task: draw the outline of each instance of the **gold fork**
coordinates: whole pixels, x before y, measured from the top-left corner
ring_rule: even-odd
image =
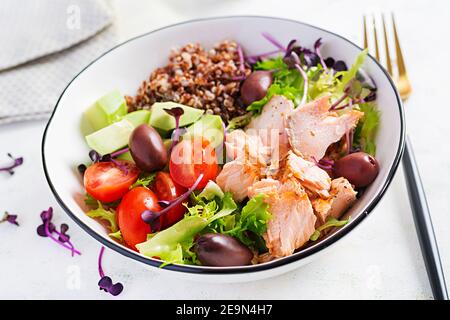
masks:
[[[448,300],[448,296],[438,248],[429,209],[410,141],[407,137],[402,159],[406,183],[417,234],[433,295],[436,300]],[[402,51],[400,45],[394,16],[392,13],[392,20],[393,36],[395,44],[397,73],[394,73],[393,66],[393,61],[389,49],[388,34],[384,14],[382,18],[385,52],[385,56],[384,60],[386,69],[393,79],[403,101],[406,101],[412,92],[412,87],[408,77]],[[374,47],[374,55],[377,60],[381,62],[377,30],[374,16],[372,14],[372,24]],[[366,15],[363,19],[364,26],[363,28],[364,34],[364,47],[369,49]]]
[[[392,12],[391,16],[392,20],[393,34],[395,45],[397,68],[397,73],[394,75],[392,64],[391,53],[390,55],[388,35],[384,13],[382,15],[383,33],[384,37],[385,55],[385,61],[386,69],[393,79],[403,101],[406,101],[409,97],[412,91],[412,87],[407,73],[403,55],[401,48],[394,15]],[[375,21],[375,16],[372,16],[372,25],[374,42],[375,52],[375,58],[381,62],[380,57],[377,28]],[[367,23],[365,14],[363,18],[364,28],[364,48],[368,48]]]

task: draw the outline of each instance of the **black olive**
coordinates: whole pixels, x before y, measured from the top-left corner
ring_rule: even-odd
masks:
[[[205,234],[198,238],[195,246],[195,250],[202,265],[209,266],[225,267],[226,266],[235,266],[250,265],[253,258],[253,254],[251,250],[236,239],[226,235],[209,233],[211,234]]]
[[[377,176],[379,171],[379,166],[378,162],[375,158],[368,154],[363,152],[356,152],[345,156],[335,162],[334,167],[334,175],[337,177],[343,177],[347,179],[352,184],[357,188],[363,187],[367,186],[373,182]]]
[[[129,146],[131,154],[138,168],[144,171],[150,172],[163,169],[166,165],[168,161],[168,154],[161,137],[155,129],[145,124],[143,124],[135,128],[130,137]]]
[[[242,85],[241,90],[241,96],[243,101],[245,105],[249,106],[252,102],[260,100],[266,96],[268,89],[272,83],[273,79],[271,71],[253,71],[247,78]]]

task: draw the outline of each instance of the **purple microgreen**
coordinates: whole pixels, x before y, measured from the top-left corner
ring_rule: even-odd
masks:
[[[193,185],[183,194],[171,202],[160,211],[156,212],[157,211],[148,210],[144,211],[141,215],[143,221],[150,224],[152,232],[159,229],[160,221],[160,217],[170,211],[174,207],[180,204],[189,197],[189,196],[197,187],[204,176],[203,172],[199,176]]]
[[[365,100],[360,98],[363,88],[361,82],[355,79],[352,79],[347,85],[344,90],[344,94],[336,101],[331,105],[330,110],[340,110],[344,108],[344,106],[341,107],[338,106],[346,99],[349,98],[353,101],[345,106],[345,107],[351,106],[351,105],[355,103],[355,101],[364,102]],[[368,96],[372,95],[370,93]]]
[[[284,63],[291,69],[297,69],[300,73],[303,79],[304,85],[303,95],[301,100],[300,105],[304,105],[305,104],[307,100],[309,82],[308,84],[308,77],[305,71],[302,66],[301,61],[298,55],[295,51],[291,50],[290,54],[286,55],[283,59]]]
[[[4,167],[0,167],[0,171],[8,172],[11,175],[15,174],[14,173],[14,169],[19,166],[23,164],[23,157],[14,158],[10,153],[7,153],[7,156],[12,159],[13,163]]]
[[[334,71],[339,72],[346,71],[348,70],[347,66],[345,62],[341,60],[339,60],[335,62],[332,67]]]
[[[6,211],[3,217],[0,221],[0,223],[7,222],[14,225],[19,226],[19,223],[17,221],[17,217],[19,216],[10,214],[7,212]]]
[[[300,105],[304,105],[305,104],[307,100],[308,88],[308,78],[306,73],[301,65],[297,64],[295,66],[296,68],[300,73],[301,74],[304,81],[304,87],[302,99],[300,103]]]
[[[111,160],[110,161],[116,165],[125,175],[128,175],[128,165],[116,160],[111,158]]]
[[[292,50],[300,57],[301,57],[304,62],[304,63],[308,68],[314,66],[316,66],[320,61],[320,60],[316,53],[307,48],[304,48],[300,46],[296,47],[295,46]]]
[[[95,163],[100,161],[102,157],[100,155],[97,151],[93,150],[92,150],[90,151],[89,152],[89,156],[92,161],[93,162]]]
[[[240,75],[245,75],[245,60],[243,51],[241,46],[239,45],[237,45],[237,50],[239,61],[239,69]]]
[[[82,164],[78,165],[77,169],[79,173],[83,176],[84,176],[84,174],[87,168],[86,165]]]
[[[320,49],[320,48],[322,44],[321,38],[320,38],[318,39],[317,39],[314,45],[314,49],[316,54],[319,58],[323,68],[324,68],[325,71],[327,71],[327,65],[324,60],[321,54]]]
[[[283,50],[277,49],[279,50],[275,50],[271,51],[256,55],[250,56],[246,56],[245,59],[249,64],[254,64],[262,59],[285,51]]]
[[[95,163],[100,162],[110,162],[114,163],[126,176],[128,173],[128,166],[119,161],[113,159],[129,151],[129,148],[125,148],[110,154],[106,154],[102,156],[96,151],[92,149],[89,153],[89,156],[91,160]]]
[[[327,171],[331,171],[333,169],[334,161],[329,159],[321,158],[323,159],[318,160],[314,157],[312,157],[312,159],[316,165],[317,166],[322,169]]]
[[[114,158],[116,158],[121,155],[129,151],[129,149],[130,148],[126,147],[122,149],[114,152],[112,154],[111,152],[111,157]]]
[[[99,289],[109,293],[114,296],[116,296],[120,294],[123,290],[123,285],[119,282],[115,284],[113,284],[112,280],[110,277],[106,276],[103,270],[102,266],[102,262],[103,256],[105,249],[106,248],[102,246],[98,257],[98,270],[100,278],[101,278],[98,283]]]
[[[294,48],[294,44],[295,46],[296,40],[294,39],[292,39],[288,44],[286,48],[286,52],[284,56],[285,57],[289,56],[293,50]]]
[[[280,50],[284,52],[286,52],[286,48],[271,35],[268,33],[263,31],[262,36],[265,38],[272,44]]]
[[[243,52],[242,48],[239,44],[237,47],[238,59],[239,60],[238,75],[230,77],[231,76],[224,76],[220,77],[221,80],[230,81],[242,81],[246,79],[247,77],[245,73],[245,63],[246,59]],[[253,62],[254,64],[257,60]]]
[[[62,224],[59,232],[51,221],[53,214],[53,208],[49,206],[49,209],[41,212],[40,216],[43,223],[37,227],[37,234],[42,237],[47,237],[59,245],[71,251],[73,257],[75,254],[80,255],[82,254],[79,251],[75,249],[73,244],[69,241],[70,237],[67,233],[68,228],[69,228],[67,224]],[[56,233],[56,236],[52,235]]]
[[[355,130],[351,129],[347,131],[345,135],[346,147],[346,155],[347,155],[354,152],[353,147],[354,135],[354,131]]]
[[[159,202],[158,200],[158,204],[162,207],[165,208],[169,206],[171,203],[170,201],[164,200],[160,200]]]
[[[60,227],[60,234],[58,238],[58,240],[64,243],[69,241],[70,240],[70,236],[67,233],[69,226],[67,224],[63,223]]]
[[[171,145],[169,149],[169,154],[170,154],[173,147],[179,142],[180,134],[180,119],[181,117],[184,113],[184,109],[180,107],[173,107],[175,108],[168,109],[164,108],[164,111],[175,119],[175,127],[174,131]]]
[[[376,100],[376,91],[371,91],[365,98],[353,99],[349,99],[349,103],[336,107],[332,109],[330,107],[330,110],[334,110],[335,111],[344,109],[350,107],[355,104],[357,104],[364,103]]]
[[[287,68],[295,68],[296,63],[297,64],[300,65],[301,63],[299,56],[293,50],[291,53],[283,58],[283,62],[289,67]]]
[[[222,119],[221,124],[222,124],[223,136],[222,147],[224,151],[226,147],[227,130],[227,128],[223,120]]]

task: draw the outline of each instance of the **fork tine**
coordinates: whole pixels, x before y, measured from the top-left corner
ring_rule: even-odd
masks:
[[[367,49],[368,47],[368,39],[367,30],[366,15],[363,15],[363,22],[364,38],[364,49]]]
[[[396,54],[398,69],[399,76],[407,75],[406,74],[406,69],[402,52],[397,31],[395,20],[394,13],[392,13],[391,12],[394,35],[395,44],[396,50]]]
[[[384,39],[386,60],[386,64],[387,70],[392,77],[393,72],[392,71],[392,65],[391,58],[390,54],[389,47],[387,32],[384,13],[383,15],[382,13],[382,21],[383,25]]]
[[[380,55],[378,42],[378,38],[376,24],[375,17],[373,14],[372,18],[373,32],[374,36],[375,50],[375,56],[378,61],[380,61]]]

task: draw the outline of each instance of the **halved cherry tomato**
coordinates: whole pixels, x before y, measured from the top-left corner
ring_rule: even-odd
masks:
[[[171,178],[177,183],[187,188],[191,187],[202,173],[204,175],[196,189],[204,188],[209,181],[215,179],[219,170],[216,154],[214,149],[206,139],[197,139],[187,139],[182,141],[175,146],[172,151],[169,167]]]
[[[153,183],[152,188],[157,196],[159,200],[171,201],[177,198],[188,190],[175,182],[174,182],[169,173],[163,172],[158,172]],[[170,211],[162,215],[161,219],[162,227],[166,228],[172,225],[182,219],[186,211],[186,207],[182,204],[179,204],[171,209]]]
[[[104,202],[112,202],[120,199],[128,191],[130,186],[137,180],[139,172],[137,168],[132,162],[121,160],[116,160],[127,167],[127,173],[112,162],[99,162],[92,165],[87,168],[84,174],[84,185],[87,193],[97,200]]]
[[[142,220],[141,215],[145,210],[160,211],[161,209],[157,201],[158,200],[154,192],[144,187],[136,187],[129,191],[122,199],[116,211],[118,223],[123,239],[128,246],[135,250],[136,250],[136,244],[145,242],[148,234],[152,232],[150,225],[146,223]]]

